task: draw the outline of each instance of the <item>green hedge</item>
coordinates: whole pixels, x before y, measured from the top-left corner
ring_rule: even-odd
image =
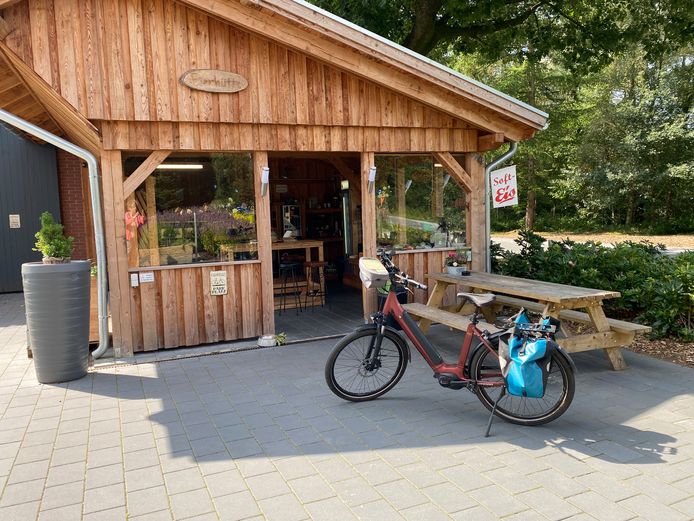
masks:
[[[651,325],[655,337],[674,336],[688,341],[694,339],[694,252],[671,256],[663,255],[664,246],[645,242],[623,242],[610,247],[595,242],[579,243],[567,239],[559,242],[550,242],[547,248],[543,248],[544,238],[530,231],[522,231],[516,241],[521,248],[520,254],[502,250],[499,245],[493,244],[493,270],[502,274],[565,284],[618,291],[622,294],[621,298],[608,300],[604,302],[610,316],[632,320]]]

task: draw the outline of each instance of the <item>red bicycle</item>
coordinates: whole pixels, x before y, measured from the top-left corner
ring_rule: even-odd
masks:
[[[362,326],[344,338],[335,346],[326,363],[325,374],[327,384],[334,394],[346,400],[358,402],[376,399],[391,390],[401,379],[411,358],[409,346],[397,328],[399,327],[432,369],[439,384],[450,389],[467,389],[475,394],[486,408],[491,412],[487,432],[495,415],[509,422],[528,426],[545,424],[561,416],[568,408],[573,398],[575,386],[573,362],[560,347],[553,351],[546,368],[545,392],[540,399],[507,394],[498,342],[508,340],[508,329],[516,326],[512,319],[502,329],[491,333],[478,327],[481,308],[494,302],[494,294],[458,293],[459,297],[465,298],[475,305],[476,311],[469,323],[456,364],[445,363],[439,351],[429,340],[398,300],[397,293],[400,288],[428,289],[425,285],[410,278],[393,264],[389,255],[380,252],[379,259],[391,283],[389,292],[382,311],[372,314],[372,323]],[[553,338],[553,332],[541,323],[525,325],[524,331]],[[365,276],[367,281],[382,275],[374,272]],[[362,269],[362,280],[366,280]]]

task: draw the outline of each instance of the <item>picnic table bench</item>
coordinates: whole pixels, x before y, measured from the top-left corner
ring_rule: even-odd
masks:
[[[578,287],[486,273],[475,272],[467,276],[456,276],[443,273],[426,274],[427,279],[435,281],[435,285],[426,304],[409,304],[405,307],[409,313],[420,318],[420,327],[425,332],[433,321],[464,331],[470,321],[463,316],[471,311],[470,306],[460,303],[447,309],[443,309],[444,296],[449,286],[455,285],[470,289],[474,292],[489,292],[496,293],[495,308],[482,308],[487,323],[479,325],[493,333],[494,314],[503,306],[525,309],[564,320],[587,324],[594,332],[571,336],[564,328],[565,337],[558,342],[566,350],[573,353],[596,349],[604,349],[613,370],[620,370],[626,367],[619,347],[629,345],[637,334],[650,332],[650,327],[619,320],[607,318],[602,305],[603,300],[621,296],[618,292]]]

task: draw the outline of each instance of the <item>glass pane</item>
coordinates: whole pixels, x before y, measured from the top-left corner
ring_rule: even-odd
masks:
[[[252,159],[250,154],[208,154],[204,155],[171,155],[136,191],[126,202],[126,235],[130,266],[154,266],[257,259],[257,249]],[[143,157],[129,157],[124,160],[124,171],[128,176],[142,163]]]
[[[376,155],[377,174],[376,187],[377,228],[377,244],[382,247],[398,249],[423,249],[437,247],[462,246],[465,242],[465,198],[463,190],[455,183],[441,166],[435,163],[431,155]]]

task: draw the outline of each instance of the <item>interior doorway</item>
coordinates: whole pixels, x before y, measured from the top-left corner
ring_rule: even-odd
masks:
[[[357,265],[362,246],[360,159],[358,154],[345,155],[299,154],[284,155],[276,154],[269,157],[271,221],[273,248],[273,278],[275,313],[275,329],[277,333],[286,333],[288,341],[333,336],[348,333],[363,322],[362,294]]]

